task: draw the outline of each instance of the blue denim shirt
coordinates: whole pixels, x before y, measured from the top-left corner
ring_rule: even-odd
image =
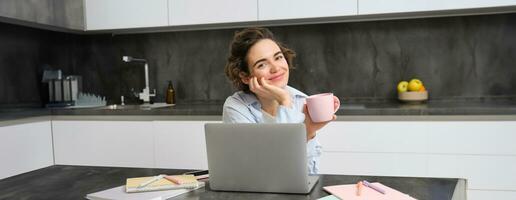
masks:
[[[237,92],[226,99],[223,108],[223,122],[226,123],[303,123],[305,118],[303,111],[303,109],[307,95],[289,86],[285,86],[290,95],[292,100],[292,108],[285,107],[280,105],[277,110],[276,116],[274,117],[270,115],[261,109],[261,105],[256,96],[251,93],[248,94],[242,91]],[[316,136],[307,142],[307,150],[308,172],[311,174],[318,174],[318,159],[321,154],[321,146]]]

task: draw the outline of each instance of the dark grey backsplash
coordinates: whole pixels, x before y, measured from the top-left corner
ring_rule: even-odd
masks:
[[[415,77],[423,81],[432,99],[471,97],[516,96],[516,14],[492,15],[380,21],[271,27],[277,38],[297,53],[295,64],[297,68],[291,72],[290,84],[308,94],[331,91],[344,100],[384,100],[395,99],[397,82]],[[143,66],[139,64],[123,63],[121,59],[123,55],[147,59],[149,63],[151,88],[156,88],[158,93],[155,101],[164,101],[164,94],[168,80],[173,80],[178,103],[213,101],[222,101],[235,91],[224,76],[223,69],[228,52],[229,43],[236,29],[118,35],[78,35],[39,30],[6,24],[0,24],[0,103],[4,105],[41,104],[46,101],[46,92],[40,80],[44,68],[61,68],[66,75],[82,75],[84,91],[107,96],[109,103],[119,103],[121,94],[133,102],[131,88],[139,92],[144,86]]]
[[[41,81],[43,69],[49,69],[53,66],[62,68],[65,73],[73,73],[74,70],[70,64],[74,59],[74,55],[72,43],[78,40],[77,36],[69,34],[53,32],[0,23],[0,107],[34,105],[39,106],[48,100],[48,93]]]

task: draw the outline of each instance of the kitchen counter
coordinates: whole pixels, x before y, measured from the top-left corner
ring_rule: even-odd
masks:
[[[337,112],[338,120],[348,120],[370,118],[386,118],[403,120],[412,119],[419,120],[432,119],[437,120],[454,118],[454,116],[462,116],[466,118],[475,120],[479,118],[478,116],[495,116],[496,119],[509,120],[516,120],[516,99],[512,98],[494,99],[476,99],[446,100],[438,100],[430,101],[420,104],[408,104],[395,101],[373,102],[375,101],[351,101],[341,100],[342,104],[340,108]],[[197,103],[191,104],[181,104],[169,107],[154,108],[152,109],[139,107],[135,105],[131,106],[113,108],[109,106],[90,108],[59,108],[47,109],[43,108],[9,109],[0,109],[0,121],[17,120],[33,117],[50,116],[53,118],[87,119],[98,118],[98,116],[112,116],[110,118],[132,118],[146,120],[164,119],[175,120],[221,120],[223,102],[217,102]]]
[[[35,122],[42,121],[46,121],[50,120],[52,115],[50,114],[52,113],[50,109],[38,108],[18,108],[14,109],[0,109],[0,127],[5,126],[20,124]]]
[[[129,177],[151,176],[158,174],[178,174],[186,172],[185,170],[136,168],[102,167],[72,166],[56,165],[27,173],[0,180],[0,199],[83,199],[87,194],[119,186],[125,184],[125,179]],[[209,182],[206,187],[175,197],[171,199],[199,199],[214,200],[223,199],[227,200],[234,199],[311,199],[317,199],[329,195],[321,188],[324,186],[344,184],[353,184],[360,180],[367,180],[371,182],[379,182],[405,193],[407,193],[413,197],[420,200],[466,200],[465,179],[439,178],[388,177],[364,176],[332,175],[322,175],[319,181],[313,190],[308,195],[296,194],[282,194],[260,193],[234,192],[219,192],[210,190]]]
[[[340,116],[349,115],[516,115],[516,101],[514,102],[501,102],[493,103],[471,102],[430,102],[422,104],[404,104],[395,102],[375,103],[356,103],[342,104],[336,114]],[[194,104],[192,105],[178,105],[169,107],[154,109],[77,109],[52,109],[52,115],[222,115],[222,104]]]
[[[372,103],[342,105],[340,110],[337,113],[337,115],[516,115],[516,101],[489,101],[485,102],[479,101],[429,101],[429,102],[418,104],[413,104],[394,102]]]
[[[3,108],[5,109],[0,109],[0,121],[13,120],[27,118],[36,117],[49,116],[53,113],[51,109],[39,108]]]

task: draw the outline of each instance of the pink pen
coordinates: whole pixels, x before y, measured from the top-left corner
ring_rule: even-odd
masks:
[[[382,189],[377,186],[374,185],[370,183],[365,180],[363,180],[362,183],[364,186],[371,188],[376,191],[382,194],[385,194],[385,190]]]

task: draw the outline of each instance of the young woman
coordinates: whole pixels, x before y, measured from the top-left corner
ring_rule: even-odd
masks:
[[[289,86],[288,87],[289,72],[292,67],[292,63],[295,53],[275,40],[273,35],[267,28],[248,28],[236,33],[230,46],[230,53],[225,68],[225,72],[227,77],[239,91],[226,99],[223,109],[223,123],[304,123],[306,127],[307,137],[308,167],[309,173],[316,174],[318,171],[317,159],[321,153],[321,146],[317,140],[316,131],[325,126],[329,122],[316,123],[311,120],[307,111],[305,101],[307,95]],[[335,96],[334,103],[335,108],[340,104],[339,99]],[[334,114],[333,120],[337,118]]]

